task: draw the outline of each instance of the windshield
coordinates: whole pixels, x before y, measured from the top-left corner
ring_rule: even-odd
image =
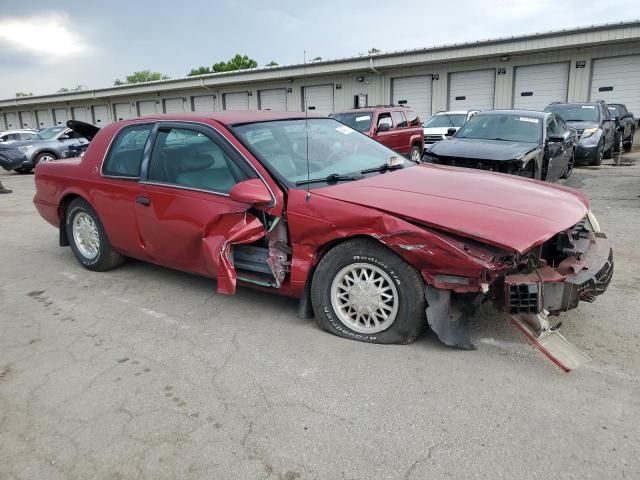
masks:
[[[549,106],[546,110],[556,113],[566,121],[571,122],[571,121],[580,122],[584,121],[591,122],[599,122],[600,118],[599,111],[600,109],[595,105],[577,105],[559,104]]]
[[[369,131],[371,125],[372,119],[372,112],[350,112],[348,113],[339,113],[332,115],[332,119],[333,118],[342,123],[356,130],[363,132]]]
[[[461,127],[465,122],[466,114],[436,114],[426,121],[423,125],[424,128],[440,128]]]
[[[52,138],[56,136],[57,134],[66,129],[66,127],[49,127],[38,131],[37,134],[41,139],[47,140]]]
[[[368,137],[333,119],[316,118],[307,120],[286,120],[255,123],[231,127],[234,133],[244,145],[252,151],[264,164],[277,172],[281,178],[290,184],[316,178],[323,178],[333,175],[360,175],[363,170],[380,167],[388,162],[391,157],[396,157],[398,162],[404,167],[416,165],[400,155]],[[309,186],[309,188],[325,187],[326,183],[319,182]],[[308,129],[305,133],[305,125],[308,121]]]
[[[458,138],[480,139],[538,143],[542,135],[541,120],[537,118],[525,116],[509,114],[493,114],[487,115],[477,114],[469,119],[460,129],[454,137]]]

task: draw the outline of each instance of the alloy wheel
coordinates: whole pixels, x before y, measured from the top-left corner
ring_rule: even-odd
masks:
[[[340,321],[351,330],[365,334],[373,334],[381,332],[390,327],[396,319],[399,303],[398,293],[395,285],[387,273],[378,267],[368,263],[354,263],[345,267],[336,274],[331,286],[331,303]]]
[[[100,246],[99,232],[95,223],[91,216],[84,212],[77,213],[73,219],[73,236],[75,244],[82,255],[88,259],[93,259],[98,255]]]

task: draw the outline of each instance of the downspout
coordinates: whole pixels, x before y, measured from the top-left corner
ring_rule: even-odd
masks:
[[[383,73],[376,69],[373,64],[373,59],[371,56],[369,59],[369,66],[370,70],[379,76],[380,82],[380,88],[381,100],[378,104],[392,103],[390,102],[385,102],[384,99],[385,95],[384,82],[384,77]]]
[[[213,92],[214,102],[214,109],[215,109],[217,101],[218,101],[218,95],[217,91],[209,87],[204,84],[204,79],[205,78],[201,77],[201,87],[209,91]]]

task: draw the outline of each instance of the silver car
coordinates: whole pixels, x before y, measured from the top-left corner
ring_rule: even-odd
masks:
[[[86,139],[66,126],[56,126],[42,129],[36,132],[30,132],[34,136],[29,139],[0,142],[0,166],[6,170],[14,170],[20,173],[27,173],[33,170],[37,163],[63,158],[64,154],[72,144],[79,144],[89,143]]]

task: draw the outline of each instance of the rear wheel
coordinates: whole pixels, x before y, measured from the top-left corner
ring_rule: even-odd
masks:
[[[615,138],[614,136],[614,141],[610,148],[605,151],[604,150],[603,157],[605,159],[611,159],[613,156],[613,152],[615,144]]]
[[[404,344],[412,342],[420,333],[425,324],[425,308],[424,283],[420,274],[400,257],[372,239],[353,239],[340,244],[329,251],[320,262],[314,274],[311,289],[311,297],[317,323],[322,329],[339,336],[365,342],[388,344]]]
[[[123,263],[124,257],[112,248],[97,214],[85,199],[76,198],[69,204],[65,221],[67,237],[72,250],[79,262],[87,269],[97,271],[105,271],[117,267]]]
[[[618,131],[615,135],[614,140],[613,150],[614,152],[618,152],[621,150],[622,144],[623,132]]]

